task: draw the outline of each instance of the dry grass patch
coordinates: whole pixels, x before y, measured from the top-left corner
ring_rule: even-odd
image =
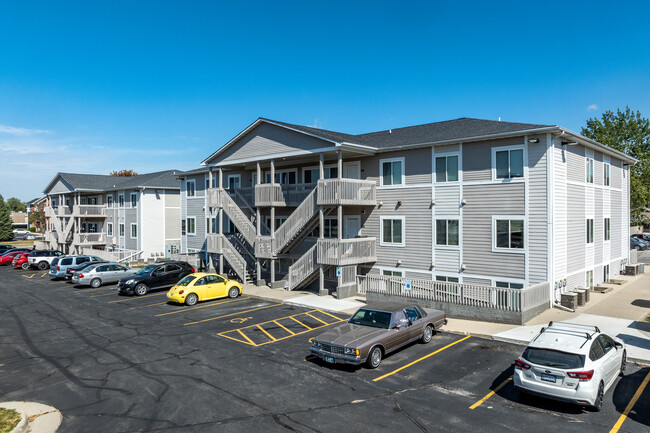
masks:
[[[15,410],[11,409],[0,408],[0,433],[7,433],[14,429],[20,421],[21,417],[19,413]]]

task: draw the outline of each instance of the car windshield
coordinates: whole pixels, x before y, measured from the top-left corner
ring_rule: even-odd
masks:
[[[583,355],[574,354],[553,350],[537,348],[526,348],[522,356],[524,359],[536,364],[549,367],[554,367],[566,369],[583,368],[585,359]]]
[[[188,275],[176,284],[178,286],[185,286],[189,285],[192,281],[196,279],[196,277],[192,275]]]
[[[157,266],[155,265],[150,265],[146,266],[136,273],[139,275],[146,275],[150,274],[153,270],[157,268]]]
[[[378,311],[369,309],[360,309],[349,319],[348,323],[353,324],[372,327],[380,328],[384,329],[388,329],[391,321],[391,313],[382,311]]]

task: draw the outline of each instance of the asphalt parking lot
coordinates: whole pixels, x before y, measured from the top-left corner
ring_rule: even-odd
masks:
[[[97,289],[77,288],[63,281],[51,281],[44,271],[17,271],[4,266],[0,273],[0,400],[30,400],[55,406],[64,414],[60,432],[122,432],[145,431],[184,432],[287,432],[383,431],[416,432],[452,431],[609,432],[618,424],[621,432],[647,432],[650,428],[650,386],[638,392],[650,369],[629,365],[626,375],[609,390],[602,412],[594,412],[578,407],[517,393],[512,386],[513,359],[522,353],[523,346],[439,332],[428,345],[414,344],[385,359],[377,370],[321,363],[309,354],[309,340],[323,330],[346,319],[343,315],[266,301],[247,296],[201,303],[193,307],[168,304],[163,291],[140,297],[119,297],[111,285]],[[627,410],[636,393],[636,403]]]

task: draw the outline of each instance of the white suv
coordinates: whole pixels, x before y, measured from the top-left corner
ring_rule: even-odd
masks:
[[[597,326],[560,322],[550,322],[528,345],[521,356],[515,360],[514,385],[517,390],[553,399],[570,402],[575,404],[592,406],[598,412],[602,407],[604,394],[614,383],[618,375],[622,375],[626,366],[626,350],[624,342],[617,338],[613,338],[601,332]]]
[[[51,263],[54,258],[62,256],[64,254],[60,251],[54,250],[36,250],[31,252],[28,258],[28,262],[30,267],[34,268],[38,268],[40,270],[44,270],[49,268]]]

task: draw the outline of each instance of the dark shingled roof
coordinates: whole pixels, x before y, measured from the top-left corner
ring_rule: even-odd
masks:
[[[547,125],[507,122],[468,118],[464,118],[388,130],[356,135],[347,134],[310,127],[286,123],[262,118],[264,120],[335,141],[366,145],[382,149],[386,149],[408,145],[439,142],[453,140],[469,139],[487,135],[508,133],[533,129],[552,127],[556,125]]]
[[[58,173],[59,176],[68,183],[76,190],[104,190],[125,189],[141,187],[164,188],[180,188],[177,176],[182,172],[178,170],[167,170],[156,172],[127,177],[117,176],[88,174],[66,173]]]

